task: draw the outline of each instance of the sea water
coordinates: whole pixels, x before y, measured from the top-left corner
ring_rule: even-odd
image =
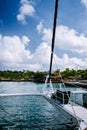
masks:
[[[72,122],[66,117],[57,109],[48,102],[47,101],[43,96],[35,96],[38,94],[42,94],[43,92],[43,90],[44,84],[38,84],[30,82],[0,82],[0,94],[4,94],[1,96],[0,97],[0,130],[68,130],[66,129],[71,130],[71,128],[69,127]],[[56,86],[55,89],[57,88],[61,88],[60,85],[58,86]],[[24,92],[24,95],[19,95],[21,94],[23,94]],[[32,95],[27,95],[27,94],[31,94]],[[16,94],[20,94],[18,95],[14,95]]]

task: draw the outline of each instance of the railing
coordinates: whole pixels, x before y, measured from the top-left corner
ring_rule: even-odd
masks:
[[[69,92],[61,91],[57,90],[55,94],[52,94],[52,98],[57,99],[59,101],[61,102],[59,103],[66,104],[69,102],[70,92],[68,91]]]
[[[70,100],[78,104],[87,108],[87,91],[72,91],[71,94],[70,98],[72,99]]]

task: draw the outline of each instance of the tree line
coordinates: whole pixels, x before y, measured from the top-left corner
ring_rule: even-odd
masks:
[[[46,72],[42,72],[36,71],[38,72],[28,71],[24,71],[26,70],[20,71],[15,71],[8,70],[4,71],[0,71],[0,81],[30,81],[43,82],[43,81],[45,78]]]
[[[48,72],[44,72],[36,71],[38,72],[28,71],[24,71],[26,70],[20,71],[15,71],[7,70],[5,71],[0,71],[0,80],[3,81],[3,80],[6,81],[4,80],[13,81],[19,81],[17,80],[21,81],[19,80],[24,81],[31,81],[40,82],[44,82],[47,74],[48,74]],[[80,79],[81,80],[87,80],[87,69],[85,70],[77,70],[66,68],[65,70],[60,72],[60,70],[57,70],[52,73],[52,77],[54,77],[54,79],[58,79],[58,77],[60,77],[60,74],[64,80],[70,80],[68,79],[76,80]]]

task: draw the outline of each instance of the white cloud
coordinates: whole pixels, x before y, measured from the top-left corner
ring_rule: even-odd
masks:
[[[57,26],[56,31],[55,46],[59,48],[58,49],[70,51],[74,53],[74,52],[80,54],[85,54],[86,56],[87,52],[87,37],[84,36],[84,34],[80,34],[76,31],[73,29],[71,29],[66,26],[60,25],[61,26]],[[44,42],[48,42],[46,43],[51,44],[52,38],[52,31],[49,27],[49,29],[45,28],[43,28],[41,34],[42,32],[42,41]]]
[[[28,37],[24,36],[21,38],[20,38],[17,36],[4,36],[0,35],[0,65],[4,67],[6,69],[23,70],[23,69],[27,70],[38,71],[43,70],[48,71],[49,69],[50,59],[51,51],[50,53],[51,48],[50,47],[52,35],[52,31],[51,29],[43,28],[41,32],[42,36],[41,38],[42,40],[41,44],[38,46],[34,52],[35,53],[31,53],[29,49],[28,51],[26,46],[29,44],[30,40]],[[56,37],[56,42],[55,47],[62,50],[68,50],[74,52],[78,53],[76,54],[81,53],[82,55],[86,55],[87,53],[87,39],[83,34],[79,34],[73,29],[69,29],[68,27],[64,26],[58,26],[56,32],[57,30]],[[68,56],[68,54],[64,54],[60,57],[58,57],[55,53],[54,55],[53,66],[53,70],[58,69],[64,70],[64,69],[68,67],[71,68],[78,69],[78,66],[81,70],[82,68],[80,67],[83,66],[86,68],[87,60],[87,58],[81,59],[83,58],[77,58],[77,56],[71,57]],[[74,60],[74,64],[73,62]],[[80,66],[78,65],[82,65]]]
[[[33,64],[38,64],[39,68],[38,70],[40,71],[41,70],[45,70],[45,71],[49,69],[50,57],[50,46],[45,42],[42,43],[37,47],[35,51],[32,55],[32,59],[29,61]]]
[[[56,41],[56,46],[61,49],[70,51],[82,54],[86,54],[87,52],[87,37],[86,37],[82,34],[80,34],[73,29],[71,29],[65,26],[59,26],[58,28],[57,26]]]
[[[63,50],[66,50],[82,54],[84,53],[85,55],[87,51],[86,47],[87,49],[87,37],[86,37],[82,34],[78,34],[78,32],[77,32],[73,29],[69,29],[68,27],[64,26],[59,26],[58,28],[57,26],[56,40],[56,46]]]
[[[43,32],[42,41],[46,41],[47,43],[51,43],[52,35],[52,30],[50,28],[46,29],[48,28],[44,28],[42,34]]]
[[[23,36],[22,38],[22,42],[24,45],[28,45],[28,44],[30,41],[31,40],[27,38],[29,37]]]
[[[36,48],[35,53],[34,53],[32,58],[34,63],[47,64],[49,63],[50,55],[50,46],[46,43],[44,42],[42,43]]]
[[[31,52],[25,49],[27,44],[28,44],[30,40],[25,36],[21,37],[23,38],[21,39],[17,36],[11,36],[13,37],[9,36],[4,36],[0,35],[0,63],[6,64],[4,63],[6,63],[10,65],[12,64],[16,64],[25,62],[26,63],[28,59],[29,61],[31,54],[29,53]]]
[[[71,57],[68,56],[68,54],[63,54],[63,55],[62,57],[58,57],[55,53],[54,56],[53,61],[53,65],[52,69],[53,68],[52,70],[58,70],[56,69],[65,70],[67,68],[73,69],[71,68],[78,69],[85,69],[87,68],[86,63],[87,65],[87,59],[85,58],[84,60],[80,58],[74,57],[73,56]],[[30,60],[31,64],[33,65],[37,64],[35,65],[38,66],[38,69],[35,70],[37,70],[41,71],[39,70],[49,71],[50,59],[51,51],[50,53],[51,48],[50,47],[46,42],[43,42],[36,48],[35,53],[32,54],[32,58]]]
[[[17,70],[21,70],[25,69],[34,71],[43,70],[47,70],[46,66],[49,65],[50,53],[50,48],[47,43],[42,43],[38,46],[33,54],[32,55],[30,51],[26,49],[28,47],[25,47],[29,44],[30,40],[28,37],[24,36],[21,38],[19,38],[19,37],[15,35],[16,36],[4,36],[0,35],[0,66],[1,66],[0,68],[9,69]]]
[[[49,28],[44,28],[43,23],[44,22],[40,21],[36,28],[37,32],[42,34],[41,40],[44,42],[46,42],[50,44],[51,43],[52,35],[52,30]]]
[[[36,28],[39,34],[43,29],[43,24],[41,20],[40,22],[37,26]]]
[[[35,12],[35,11],[34,7],[30,4],[28,0],[21,0],[20,4],[21,2],[21,6],[19,10],[19,14],[17,16],[17,20],[23,23],[24,24],[26,24],[26,16],[33,16]]]
[[[87,65],[87,61],[84,60],[80,58],[74,57],[69,57],[68,54],[64,54],[62,58],[60,59],[62,60],[61,63],[63,60],[64,66],[62,63],[61,68],[63,70],[66,68],[68,68],[73,69],[71,68],[78,69],[86,69],[87,68],[86,63]]]
[[[81,4],[82,2],[87,9],[87,0],[81,0]]]
[[[86,64],[87,66],[87,59],[84,59],[84,60],[80,58],[74,57],[69,57],[68,54],[63,54],[62,57],[58,57],[55,53],[54,55],[53,62],[53,68],[52,66],[53,69],[51,70],[58,70],[56,69],[65,70],[67,68],[74,69],[78,70],[76,69],[86,69],[87,68]]]

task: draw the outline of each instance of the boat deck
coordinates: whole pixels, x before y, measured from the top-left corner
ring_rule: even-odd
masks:
[[[87,82],[64,82],[66,85],[77,86],[84,88],[86,88],[87,90]]]
[[[70,112],[68,113],[70,113],[77,117],[81,120],[81,126],[82,130],[86,128],[87,128],[87,109],[83,107],[76,104],[66,104],[68,105],[64,105],[64,108]]]
[[[62,106],[59,102],[58,104],[58,101],[50,98],[46,96],[44,96],[49,102],[57,107],[62,110],[67,114],[72,117],[74,117],[71,119],[74,119],[75,121],[75,119],[79,121],[78,123],[80,123],[80,129],[78,130],[85,130],[87,127],[87,109],[73,102],[72,102],[69,104],[62,104]]]
[[[0,94],[0,97],[7,96],[43,96],[45,94],[39,93],[10,93],[12,94],[9,93],[7,94]]]

